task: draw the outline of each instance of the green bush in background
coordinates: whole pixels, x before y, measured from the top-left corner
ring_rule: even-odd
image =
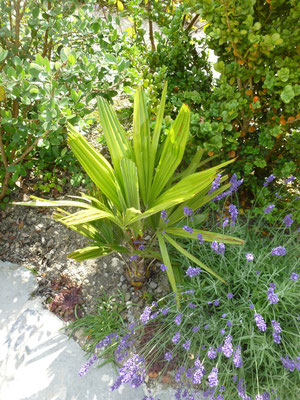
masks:
[[[256,193],[264,177],[272,173],[283,178],[296,173],[296,163],[299,152],[299,98],[300,91],[299,80],[300,76],[299,65],[300,56],[298,23],[300,12],[300,3],[294,0],[285,1],[279,0],[269,1],[241,0],[237,1],[227,0],[215,0],[213,1],[197,1],[198,11],[203,19],[207,20],[209,24],[205,30],[208,47],[213,50],[219,59],[214,68],[221,74],[216,87],[203,115],[204,123],[199,126],[198,141],[208,150],[217,152],[221,149],[231,157],[238,157],[237,162],[230,166],[231,171],[244,176],[248,192]],[[215,143],[207,138],[214,137]]]
[[[1,150],[0,179],[0,200],[7,201],[4,197],[19,179],[27,175],[29,170],[55,181],[55,168],[68,169],[73,175],[73,184],[79,183],[82,176],[78,165],[66,147],[66,131],[64,127],[67,121],[85,126],[93,120],[86,119],[87,124],[79,122],[95,108],[95,96],[100,94],[110,101],[116,94],[119,88],[125,85],[129,76],[133,87],[138,74],[130,66],[130,62],[122,57],[121,53],[128,45],[125,34],[121,34],[117,29],[118,19],[114,21],[110,15],[107,22],[94,14],[93,1],[79,7],[76,1],[20,1],[0,3],[0,146]]]

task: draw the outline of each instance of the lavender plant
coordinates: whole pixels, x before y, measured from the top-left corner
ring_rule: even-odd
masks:
[[[223,251],[215,251],[209,243],[195,240],[182,239],[181,247],[198,257],[204,259],[209,266],[215,268],[226,279],[227,285],[213,279],[206,271],[192,265],[189,260],[177,255],[176,260],[181,262],[185,271],[185,279],[179,295],[170,294],[146,307],[137,324],[126,332],[127,337],[125,343],[131,342],[130,347],[133,353],[129,365],[138,360],[136,380],[130,375],[131,387],[141,383],[146,372],[156,371],[163,377],[175,375],[174,380],[178,387],[175,399],[194,399],[203,397],[214,400],[244,399],[248,400],[285,399],[298,399],[300,394],[300,382],[299,378],[300,362],[299,346],[300,342],[299,273],[299,265],[297,255],[297,231],[284,223],[281,214],[277,215],[278,225],[268,228],[268,237],[260,233],[265,230],[266,222],[263,218],[257,219],[250,212],[247,216],[236,218],[234,225],[223,227],[219,220],[216,229],[233,231],[246,240],[244,246],[227,248]],[[196,225],[190,220],[192,216],[185,214],[191,230],[196,231]],[[122,372],[112,389],[126,381]],[[121,343],[123,339],[116,337],[116,342]],[[178,300],[180,300],[180,311],[178,311]],[[141,340],[145,335],[148,340]],[[130,353],[126,346],[126,353]]]

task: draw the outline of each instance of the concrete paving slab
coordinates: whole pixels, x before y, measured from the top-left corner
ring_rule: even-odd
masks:
[[[118,391],[110,392],[109,388],[116,378],[116,374],[112,365],[108,364],[98,369],[92,367],[86,376],[79,378],[77,374],[82,364],[86,363],[86,357],[84,352],[76,342],[60,331],[65,323],[43,307],[39,298],[33,298],[29,296],[36,286],[35,279],[29,270],[20,266],[0,261],[0,400],[13,400],[109,400],[120,399],[129,400],[142,399],[147,392],[145,387],[133,389],[127,385],[120,387]],[[157,386],[153,394],[161,400],[173,399],[174,389],[166,391]]]

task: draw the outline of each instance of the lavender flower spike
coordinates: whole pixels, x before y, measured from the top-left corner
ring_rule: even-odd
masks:
[[[179,331],[178,330],[172,339],[172,341],[175,345],[176,344],[179,342],[180,338],[180,336],[181,336]]]
[[[230,358],[233,352],[233,347],[231,341],[232,341],[232,337],[233,336],[229,335],[227,336],[226,336],[223,347],[222,348],[223,354],[228,358]]]
[[[267,206],[265,210],[263,211],[267,214],[268,214],[276,207],[274,206],[276,205],[272,204],[268,206]]]
[[[79,376],[81,377],[85,375],[88,371],[90,367],[94,364],[94,362],[98,360],[98,358],[94,353],[84,365],[83,365],[78,373]]]
[[[283,223],[284,222],[286,227],[290,227],[293,223],[295,221],[291,218],[292,214],[290,214],[286,215],[283,219]]]
[[[215,179],[212,183],[211,189],[209,190],[208,194],[212,194],[220,185],[221,174],[218,174]]]
[[[254,255],[251,253],[247,253],[245,257],[246,257],[247,261],[253,261],[254,259]]]
[[[299,277],[299,275],[298,274],[293,272],[292,274],[291,272],[290,279],[296,281],[297,281]]]
[[[241,368],[243,366],[243,362],[241,356],[241,347],[239,346],[237,346],[233,356],[233,362],[236,368]]]
[[[264,187],[268,186],[269,183],[273,181],[276,177],[272,174],[268,177],[264,179],[267,181],[263,184]]]
[[[268,299],[270,304],[276,304],[279,300],[279,299],[276,293],[275,293],[273,288],[271,287],[270,287],[267,293]]]
[[[283,246],[279,246],[277,247],[276,247],[271,250],[271,254],[273,255],[282,256],[286,254],[286,250]]]
[[[150,318],[151,310],[152,310],[151,307],[147,306],[146,306],[143,312],[140,317],[140,321],[145,324]]]
[[[237,218],[239,212],[238,211],[237,207],[235,205],[231,204],[229,206],[229,211],[231,216],[232,222],[231,221],[231,226],[235,225]]]
[[[287,184],[295,180],[296,179],[295,176],[291,176],[285,180],[284,183]]]
[[[259,330],[263,332],[266,331],[266,324],[263,318],[260,314],[256,313],[254,316],[254,318],[256,322],[256,324]]]
[[[211,372],[208,376],[208,383],[210,387],[214,387],[218,385],[218,368],[216,367],[214,368],[213,368]]]

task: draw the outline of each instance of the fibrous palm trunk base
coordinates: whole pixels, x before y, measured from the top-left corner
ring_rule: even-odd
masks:
[[[138,259],[140,260],[135,260],[127,264],[127,266],[125,274],[127,279],[131,286],[132,286],[139,289],[142,287],[149,277],[150,273],[150,268],[151,262],[150,264],[148,260],[142,259]]]

